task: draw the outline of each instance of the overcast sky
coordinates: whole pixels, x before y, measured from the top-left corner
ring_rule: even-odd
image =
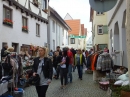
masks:
[[[88,30],[89,35],[91,35],[91,23],[89,22],[90,18],[90,9],[89,0],[50,0],[49,5],[50,3],[50,6],[56,10],[63,19],[65,18],[63,17],[65,17],[67,13],[69,13],[73,19],[80,19],[82,24],[86,25],[85,26]]]

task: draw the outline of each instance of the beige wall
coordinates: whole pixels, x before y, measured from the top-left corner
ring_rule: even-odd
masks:
[[[94,16],[93,23],[93,27],[94,41],[93,39],[94,44],[92,45],[99,44],[108,44],[108,46],[109,48],[109,44],[108,41],[109,43],[109,39],[108,34],[99,35],[98,32],[97,26],[100,25],[107,25],[107,13],[105,13],[102,15],[98,15],[97,16],[96,11],[94,11]]]

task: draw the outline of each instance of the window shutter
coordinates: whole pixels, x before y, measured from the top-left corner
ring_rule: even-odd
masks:
[[[103,34],[108,34],[108,27],[109,26],[105,25],[103,27]]]

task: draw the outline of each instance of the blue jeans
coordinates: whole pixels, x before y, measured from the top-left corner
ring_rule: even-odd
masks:
[[[81,65],[77,65],[77,67],[79,78],[82,78],[83,72],[83,66]]]
[[[68,77],[70,77],[70,83],[72,82],[72,64],[71,64],[68,66]],[[69,78],[68,78],[69,79]]]

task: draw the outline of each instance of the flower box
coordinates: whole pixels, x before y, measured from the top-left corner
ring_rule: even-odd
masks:
[[[21,31],[28,32],[28,27],[24,27],[23,25],[22,29],[23,30]]]
[[[4,19],[3,24],[11,27],[13,26],[13,24],[12,20],[8,19]]]

